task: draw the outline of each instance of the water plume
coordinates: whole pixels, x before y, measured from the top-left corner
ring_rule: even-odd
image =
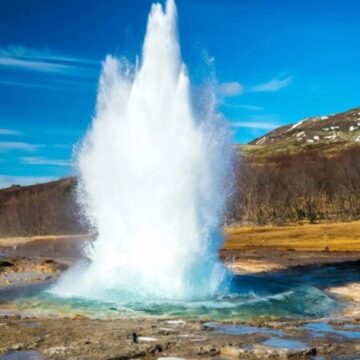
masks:
[[[56,294],[63,296],[79,296],[96,299],[117,299],[121,301],[142,301],[146,299],[162,299],[167,300],[200,299],[224,293],[227,285],[227,273],[218,256],[218,251],[222,244],[222,236],[219,230],[223,217],[231,162],[228,133],[213,107],[213,100],[209,96],[205,112],[195,114],[190,95],[190,86],[186,66],[182,63],[176,25],[176,7],[173,0],[167,0],[165,11],[160,4],[153,4],[149,17],[140,63],[134,67],[123,61],[108,55],[104,63],[99,85],[96,113],[91,127],[82,143],[77,157],[79,174],[79,198],[87,218],[97,234],[96,240],[86,249],[90,264],[76,266],[63,276],[53,289]]]

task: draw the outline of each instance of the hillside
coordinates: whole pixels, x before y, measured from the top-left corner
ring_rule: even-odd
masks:
[[[318,151],[329,156],[335,155],[347,149],[360,146],[360,107],[337,114],[333,114],[325,116],[317,116],[304,119],[296,123],[280,127],[254,140],[247,145],[240,146],[240,150],[243,154],[252,155],[256,157],[268,157],[286,154],[294,154],[302,152]]]
[[[321,221],[348,221],[360,219],[360,107],[337,115],[308,118],[295,124],[278,128],[246,145],[238,146],[239,161],[237,162],[235,187],[227,219],[230,223],[265,225],[269,224],[283,225],[306,222],[315,223]]]
[[[230,222],[236,222],[240,224],[259,225],[274,224],[283,225],[302,222],[337,221],[348,221],[360,219],[360,107],[342,113],[308,118],[291,125],[284,126],[276,129],[246,145],[241,145],[237,147],[240,159],[237,165],[235,187],[228,218]]]
[[[75,182],[75,178],[66,178],[57,181],[25,187],[15,186],[5,189],[0,190],[0,236],[4,237],[55,234],[71,234],[84,232],[84,228],[79,221],[78,214],[78,209],[74,198]]]

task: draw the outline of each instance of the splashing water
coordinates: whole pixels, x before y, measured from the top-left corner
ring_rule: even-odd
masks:
[[[185,66],[181,61],[176,25],[176,8],[173,0],[167,0],[165,11],[159,3],[153,5],[149,16],[141,63],[133,72],[127,63],[110,56],[105,59],[101,76],[95,118],[78,154],[78,165],[80,176],[80,199],[87,217],[97,233],[97,239],[86,251],[91,263],[76,266],[63,276],[52,290],[58,295],[105,299],[114,298],[141,301],[148,298],[169,300],[198,299],[225,293],[227,286],[227,272],[218,257],[218,251],[223,242],[219,227],[225,204],[231,159],[228,133],[221,121],[215,114],[209,97],[206,111],[200,116],[196,116],[190,99],[189,80]]]

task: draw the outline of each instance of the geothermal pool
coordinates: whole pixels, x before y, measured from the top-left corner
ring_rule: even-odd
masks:
[[[304,278],[293,272],[281,275],[247,276],[236,275],[232,277],[231,289],[227,295],[221,296],[209,296],[201,299],[171,301],[164,299],[141,299],[137,301],[126,300],[119,294],[111,291],[107,293],[108,301],[94,300],[83,297],[77,297],[65,298],[54,295],[51,291],[52,284],[44,284],[9,287],[0,290],[0,311],[16,314],[34,316],[72,316],[77,313],[92,318],[152,317],[208,319],[213,320],[240,320],[245,321],[277,319],[305,319],[318,318],[331,315],[341,308],[341,304],[326,294],[318,282],[321,277],[314,275],[312,280],[304,283]],[[298,280],[294,279],[296,274]]]

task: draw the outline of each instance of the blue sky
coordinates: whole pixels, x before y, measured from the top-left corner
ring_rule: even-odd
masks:
[[[234,142],[245,143],[280,125],[294,122],[305,117],[342,111],[360,105],[360,25],[359,20],[360,2],[356,0],[220,0],[178,0],[179,27],[183,58],[188,67],[194,85],[201,85],[209,74],[205,59],[213,57],[218,85],[219,109],[234,130]],[[126,57],[133,61],[140,52],[145,30],[147,16],[152,0],[1,0],[0,5],[0,187],[14,183],[29,184],[72,174],[71,162],[73,145],[79,141],[90,123],[94,108],[101,60],[109,53]]]

